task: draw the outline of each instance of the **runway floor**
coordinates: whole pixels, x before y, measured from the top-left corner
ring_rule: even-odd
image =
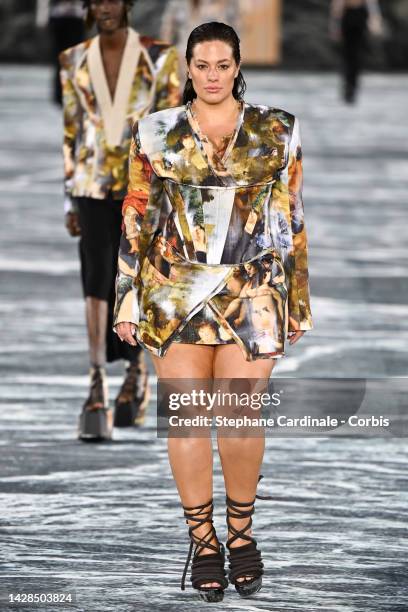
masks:
[[[1,339],[0,442],[0,611],[16,609],[7,603],[9,592],[74,592],[77,600],[69,609],[84,611],[186,611],[206,609],[190,587],[183,593],[178,589],[189,544],[184,520],[167,460],[166,441],[156,437],[154,398],[150,406],[146,425],[138,430],[115,431],[114,443],[88,446],[75,440],[76,418],[87,390],[87,361],[83,303],[80,290],[76,241],[68,237],[63,226],[60,147],[61,129],[60,112],[47,101],[50,74],[46,68],[2,67],[0,86],[0,197],[2,216],[0,226]],[[407,196],[408,192],[406,98],[408,76],[366,75],[359,106],[347,107],[338,98],[339,83],[335,74],[249,73],[247,101],[282,107],[300,116],[305,172],[304,198],[309,239],[312,306],[315,327],[275,367],[275,377],[407,377],[408,360],[408,251]],[[259,493],[273,495],[274,501],[257,501],[254,528],[266,565],[265,586],[255,598],[242,602],[230,587],[221,606],[212,605],[212,610],[288,612],[405,612],[408,608],[407,447],[405,438],[299,437],[268,439]],[[215,523],[220,536],[225,537],[224,490],[219,461],[215,461]],[[112,397],[121,379],[122,368],[116,364],[110,368]],[[53,604],[47,607],[20,606],[18,610],[64,609]]]

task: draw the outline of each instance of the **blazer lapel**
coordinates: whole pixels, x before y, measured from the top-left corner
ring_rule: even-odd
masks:
[[[97,113],[95,93],[91,83],[90,74],[87,58],[91,41],[87,41],[85,44],[83,53],[75,64],[74,69],[73,84],[80,100],[82,107],[89,115],[91,120],[95,125],[99,125],[101,121],[100,117]]]
[[[96,36],[91,43],[88,52],[87,62],[91,81],[101,112],[107,145],[113,147],[121,145],[123,131],[127,116],[128,104],[135,73],[139,60],[141,49],[138,33],[129,27],[127,40],[120,67],[114,100],[112,101],[107,81],[100,48],[100,37]]]

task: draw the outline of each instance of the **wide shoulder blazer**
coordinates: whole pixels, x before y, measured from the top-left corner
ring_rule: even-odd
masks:
[[[161,347],[146,346],[159,355],[163,354],[171,339],[201,307],[209,305],[221,321],[220,303],[227,304],[229,297],[224,289],[233,276],[248,262],[264,257],[264,268],[269,267],[272,260],[283,269],[278,288],[281,298],[282,326],[286,331],[312,329],[308,275],[308,250],[302,193],[302,152],[298,119],[284,110],[243,103],[237,125],[222,157],[212,155],[189,104],[155,113],[139,121],[134,127],[129,164],[130,178],[128,192],[123,205],[123,233],[120,248],[115,323],[127,321],[147,327],[150,303],[162,295],[155,308],[161,312],[162,328],[170,330]],[[177,273],[183,277],[177,293],[169,281],[175,280]],[[162,285],[161,291],[154,291],[155,284]],[[286,321],[284,313],[285,301],[287,308]],[[167,282],[168,292],[163,291]]]
[[[128,178],[128,159],[133,123],[149,113],[177,105],[180,100],[180,91],[177,50],[163,42],[139,35],[134,29],[128,27],[128,35],[120,69],[115,96],[112,101],[106,78],[98,36],[64,51],[60,55],[61,74],[64,114],[64,146],[65,193],[69,197],[88,197],[103,199],[110,195],[115,199],[123,199],[126,193]]]

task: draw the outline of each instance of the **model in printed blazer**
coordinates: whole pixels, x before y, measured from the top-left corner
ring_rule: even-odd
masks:
[[[240,383],[249,393],[265,389],[274,364],[284,353],[286,338],[293,345],[312,327],[308,279],[307,239],[302,196],[302,151],[298,118],[285,110],[244,103],[245,82],[240,71],[240,42],[233,28],[217,22],[200,25],[190,34],[186,54],[188,75],[182,106],[155,113],[135,123],[131,150],[129,190],[123,205],[124,228],[120,250],[114,327],[121,339],[134,346],[138,342],[149,350],[158,376],[172,391],[192,392],[201,387],[214,389],[214,380],[229,393]],[[213,463],[210,425],[199,424],[198,434],[193,426],[173,433],[169,418],[169,458],[189,528],[191,543],[181,585],[182,590],[194,543],[191,582],[205,601],[221,601],[226,584],[224,547],[217,538],[213,523]],[[217,440],[226,489],[229,561],[229,578],[240,595],[247,597],[262,588],[263,562],[251,529],[259,473],[265,445],[263,428],[237,430],[217,427]],[[208,415],[208,405],[187,406],[187,416]],[[239,404],[231,411],[241,415],[243,407]],[[166,393],[160,400],[160,408],[166,407]],[[225,416],[224,406],[217,406],[218,414]]]
[[[80,415],[78,437],[83,440],[103,440],[112,436],[112,414],[110,410],[104,362],[124,359],[129,361],[123,384],[115,401],[114,426],[142,425],[148,398],[147,370],[141,348],[122,345],[112,331],[112,323],[115,294],[114,286],[121,229],[121,205],[127,190],[129,149],[133,122],[148,114],[180,103],[177,51],[164,42],[143,36],[128,26],[128,12],[133,2],[122,0],[85,0],[86,18],[89,26],[96,22],[99,35],[63,52],[60,57],[64,112],[65,211],[67,228],[71,235],[81,235],[80,244],[81,275],[86,305],[90,360],[90,391]]]
[[[129,320],[137,326],[136,335],[138,342],[157,356],[164,356],[172,342],[202,343],[202,325],[211,324],[214,336],[211,344],[238,343],[246,360],[283,356],[286,332],[312,328],[309,293],[306,232],[302,196],[302,154],[298,119],[283,110],[241,103],[236,127],[217,155],[212,143],[202,134],[190,101],[186,106],[155,113],[135,124],[130,160],[130,183],[123,209],[125,233],[121,242],[115,324]]]

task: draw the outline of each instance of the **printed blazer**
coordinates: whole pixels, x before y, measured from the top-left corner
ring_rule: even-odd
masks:
[[[63,146],[66,202],[66,210],[71,208],[70,198],[82,196],[103,199],[110,195],[115,199],[122,199],[126,194],[128,178],[128,160],[132,126],[135,121],[149,113],[177,105],[180,101],[180,89],[177,52],[175,48],[165,43],[141,36],[134,29],[128,28],[128,35],[119,74],[115,97],[112,101],[105,74],[98,36],[66,50],[60,54],[61,76],[64,112],[64,142]]]
[[[135,124],[130,157],[130,183],[123,207],[123,231],[120,248],[114,325],[125,320],[137,325],[136,339],[154,354],[162,357],[173,340],[200,344],[237,343],[247,360],[283,356],[287,331],[312,329],[308,277],[308,252],[302,195],[302,153],[298,119],[284,110],[242,103],[237,126],[222,155],[212,150],[210,141],[202,134],[190,104],[152,114]]]

